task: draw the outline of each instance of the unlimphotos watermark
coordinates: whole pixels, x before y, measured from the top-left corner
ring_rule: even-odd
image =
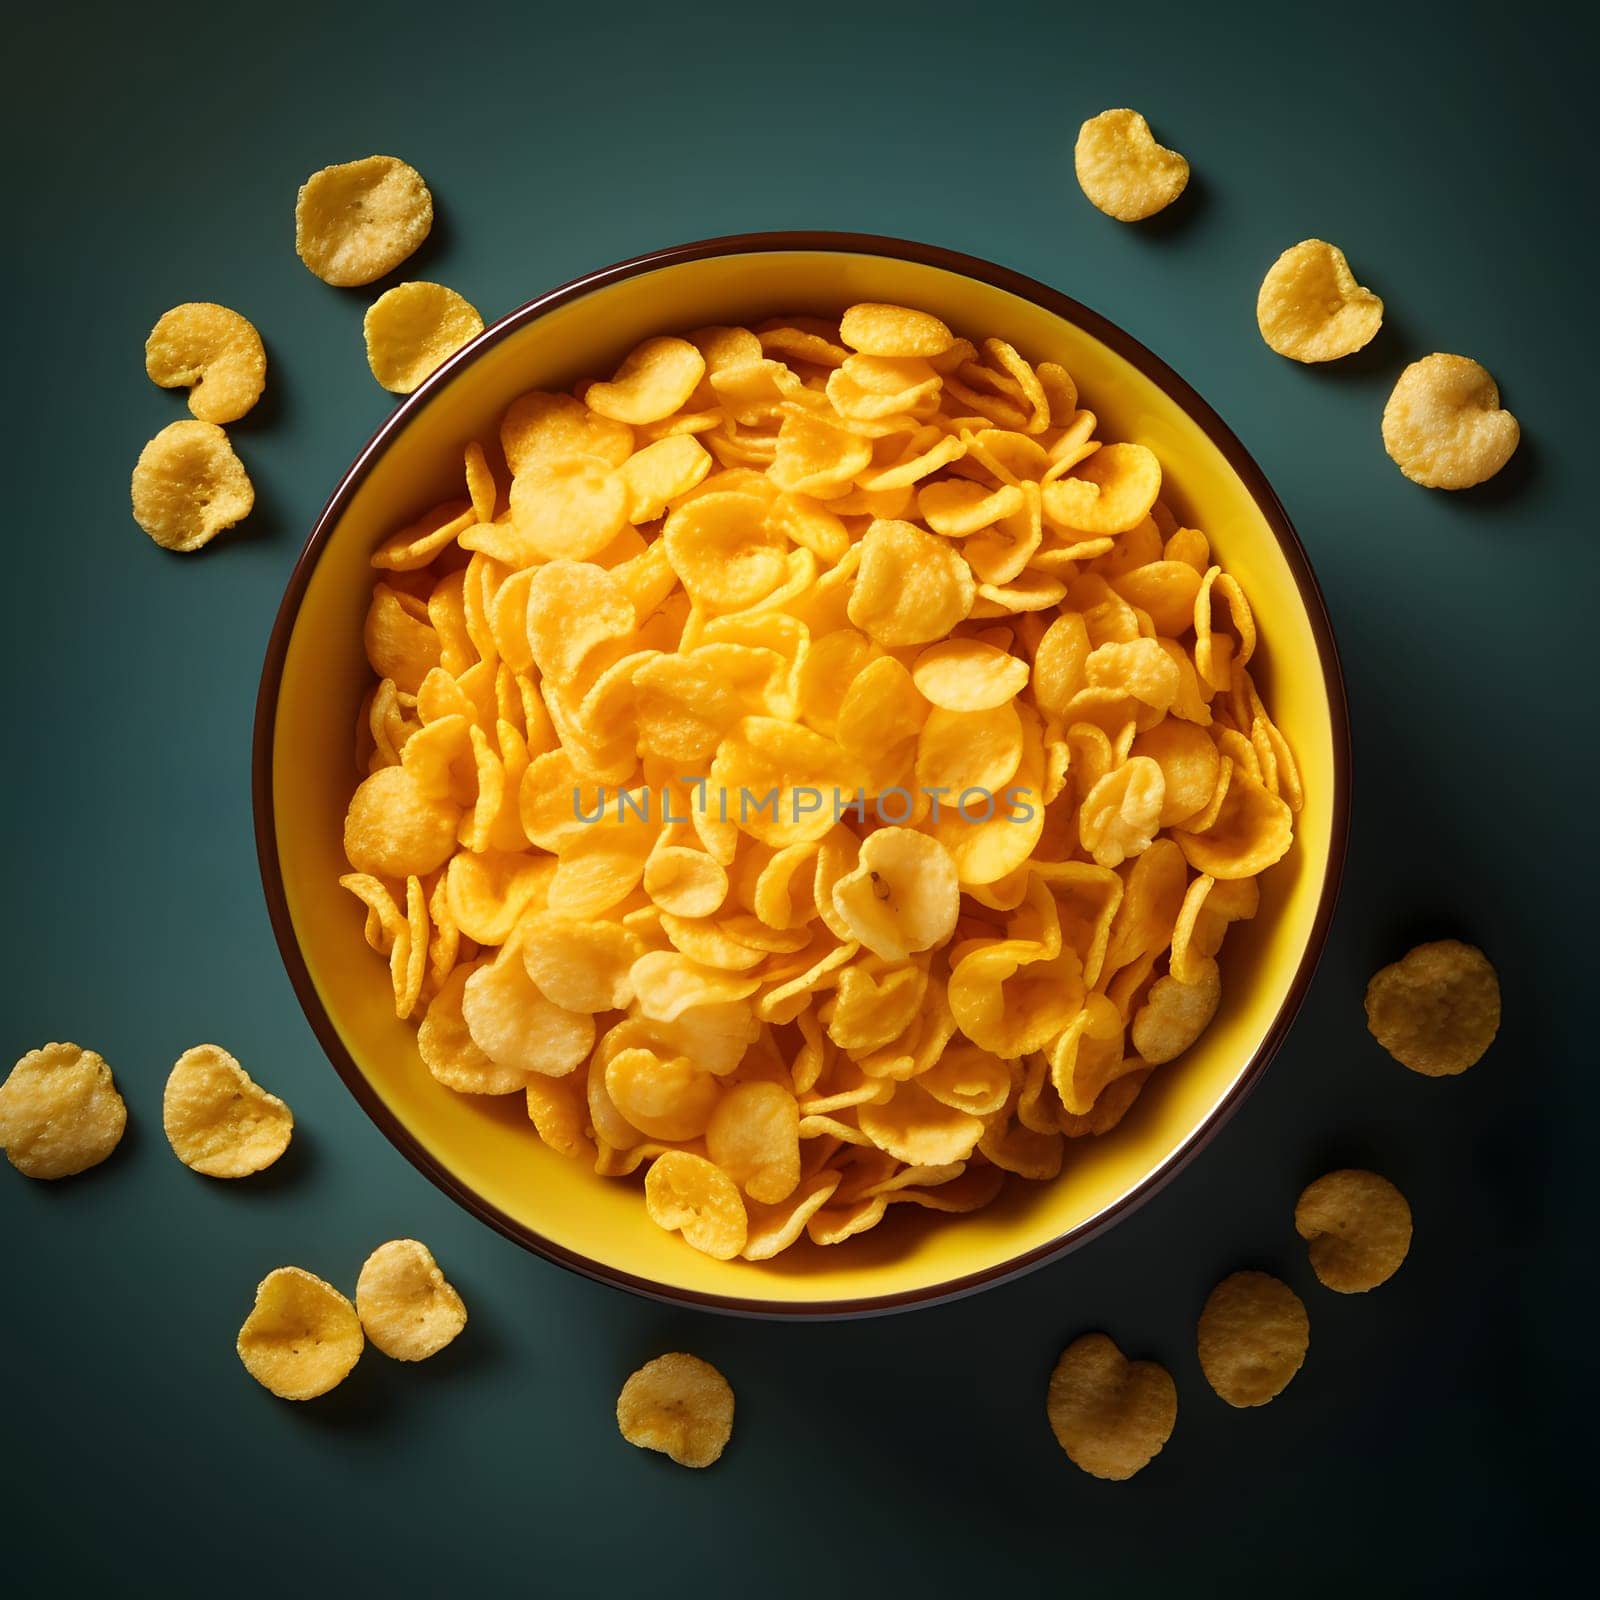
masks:
[[[742,825],[756,819],[797,824],[808,818],[827,815],[835,824],[850,816],[864,824],[870,817],[885,825],[903,825],[923,815],[921,799],[928,800],[927,816],[935,823],[952,818],[974,825],[996,820],[1024,826],[1035,819],[1035,790],[1015,785],[997,793],[985,787],[970,787],[957,792],[946,786],[889,787],[869,796],[866,791],[801,785],[774,787],[760,793],[748,788],[711,787],[706,778],[680,777],[678,783],[695,794],[691,809],[676,815],[671,790],[597,788],[586,795],[579,786],[572,789],[573,816],[580,824],[593,825],[609,820],[691,824],[696,814]]]

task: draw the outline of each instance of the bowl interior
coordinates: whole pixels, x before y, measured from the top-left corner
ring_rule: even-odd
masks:
[[[924,1295],[1019,1261],[1093,1225],[1178,1161],[1237,1092],[1285,1009],[1309,951],[1342,817],[1335,814],[1342,722],[1297,578],[1261,507],[1207,431],[1150,377],[1095,335],[1020,295],[946,268],[873,254],[811,248],[677,261],[589,289],[479,348],[444,374],[370,459],[323,541],[287,645],[271,738],[271,802],[285,904],[308,981],[327,1019],[312,1017],[336,1058],[341,1044],[360,1078],[353,1084],[388,1132],[458,1197],[543,1240],[551,1254],[658,1291],[786,1309]],[[930,309],[970,336],[1003,335],[1032,360],[1057,359],[1072,372],[1105,437],[1150,445],[1166,468],[1165,497],[1183,522],[1202,528],[1250,598],[1263,633],[1258,680],[1303,767],[1307,797],[1292,853],[1266,876],[1258,919],[1234,927],[1223,954],[1224,1000],[1215,1022],[1189,1054],[1155,1073],[1131,1115],[1111,1137],[1071,1141],[1061,1178],[1047,1186],[1013,1182],[993,1207],[972,1217],[946,1219],[898,1206],[877,1232],[829,1250],[800,1243],[773,1263],[714,1262],[648,1222],[636,1180],[606,1180],[546,1149],[531,1130],[521,1099],[464,1097],[438,1085],[419,1062],[413,1027],[395,1020],[386,968],[363,943],[361,908],[340,887],[342,817],[356,781],[353,724],[369,679],[360,631],[373,580],[368,554],[392,530],[461,487],[461,446],[471,437],[493,438],[499,416],[517,394],[607,373],[634,343],[650,334],[795,312],[833,312],[861,299],[902,302]]]

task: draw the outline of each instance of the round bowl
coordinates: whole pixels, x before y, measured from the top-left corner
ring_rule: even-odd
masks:
[[[260,865],[274,930],[297,995],[332,1064],[381,1130],[426,1176],[482,1220],[544,1257],[602,1281],[675,1302],[766,1316],[858,1315],[916,1306],[973,1291],[1042,1264],[1103,1230],[1169,1180],[1237,1106],[1283,1040],[1309,983],[1333,910],[1346,845],[1349,767],[1345,696],[1329,619],[1302,547],[1261,471],[1211,408],[1159,359],[1102,317],[1040,283],[974,258],[926,246],[868,236],[798,233],[731,237],[673,248],[603,269],[540,297],[496,322],[401,404],[354,461],[318,519],[288,585],[267,650],[255,721],[254,807]],[[1149,444],[1167,469],[1166,497],[1182,520],[1206,531],[1262,620],[1262,686],[1302,765],[1307,796],[1292,853],[1265,877],[1259,917],[1234,928],[1224,956],[1224,1003],[1199,1044],[1154,1075],[1127,1120],[1109,1137],[1075,1141],[1060,1178],[1044,1186],[1014,1180],[987,1211],[952,1219],[898,1206],[875,1232],[832,1248],[800,1244],[767,1264],[710,1260],[648,1221],[636,1180],[608,1180],[542,1146],[518,1097],[461,1096],[435,1083],[419,1061],[413,1026],[395,1020],[387,971],[362,940],[363,911],[340,886],[342,819],[357,778],[351,755],[356,708],[370,680],[360,636],[373,576],[367,557],[386,534],[459,489],[462,444],[491,432],[512,398],[608,371],[647,335],[792,312],[834,312],[864,299],[926,307],[966,334],[1003,336],[1031,358],[1064,362],[1110,438]]]

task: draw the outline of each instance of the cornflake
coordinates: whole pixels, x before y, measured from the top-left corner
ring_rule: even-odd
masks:
[[[296,206],[296,251],[309,270],[331,286],[358,286],[373,282],[398,266],[420,246],[433,226],[433,202],[427,186],[416,169],[392,156],[375,155],[361,160],[329,166],[313,174],[300,189]]]
[[[731,1436],[734,1412],[734,1393],[722,1374],[709,1363],[689,1354],[673,1353],[654,1358],[629,1377],[619,1395],[616,1410],[619,1432],[633,1446],[666,1454],[677,1464],[692,1468],[707,1468],[720,1458]]]
[[[69,1043],[53,1043],[23,1055],[0,1088],[0,1143],[13,1167],[30,1178],[52,1180],[75,1175],[103,1162],[116,1149],[126,1127],[127,1109],[105,1061],[96,1053]]]
[[[1176,200],[1188,183],[1190,168],[1185,157],[1156,143],[1144,115],[1129,109],[1110,109],[1082,123],[1075,149],[1076,174],[1083,192],[1098,209],[1118,220],[1129,222],[1147,219]]]
[[[1166,1369],[1150,1361],[1129,1361],[1106,1334],[1084,1334],[1064,1350],[1051,1376],[1047,1400],[1049,1422],[1059,1445],[1076,1465],[1093,1477],[1124,1482],[1148,1465],[1170,1437],[1177,1415],[1176,1385]]]

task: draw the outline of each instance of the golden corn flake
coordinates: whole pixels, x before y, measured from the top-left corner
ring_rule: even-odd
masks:
[[[630,352],[610,382],[590,384],[584,398],[589,408],[601,416],[635,426],[656,422],[674,413],[691,397],[705,372],[705,360],[697,348],[687,341],[673,338],[649,339]]]
[[[796,1242],[813,1217],[825,1206],[839,1185],[842,1176],[837,1172],[820,1172],[801,1183],[787,1199],[775,1205],[749,1204],[747,1242],[741,1254],[744,1260],[757,1261],[771,1259]]]
[[[207,421],[179,421],[168,425],[144,447],[132,475],[132,508],[135,521],[159,546],[184,553],[199,549],[219,533],[243,520],[254,506],[254,487],[222,428]]]
[[[1221,758],[1216,743],[1206,728],[1171,716],[1135,738],[1129,756],[1152,759],[1162,770],[1163,801],[1158,824],[1163,830],[1181,825],[1204,810],[1216,790]]]
[[[287,1149],[293,1132],[293,1115],[287,1104],[255,1083],[231,1054],[215,1045],[199,1045],[183,1052],[169,1075],[163,1095],[163,1128],[175,1154],[187,1167],[218,1179],[244,1177],[272,1165]]]
[[[399,878],[431,873],[448,859],[455,847],[461,807],[448,798],[426,794],[413,774],[402,766],[390,766],[374,772],[355,790],[343,829],[346,856],[356,871]]]
[[[413,1239],[396,1239],[379,1246],[366,1260],[358,1277],[355,1305],[365,1336],[387,1356],[407,1363],[427,1359],[450,1344],[466,1325],[467,1313],[460,1295],[445,1278],[428,1247]]]
[[[650,1139],[666,1143],[686,1143],[705,1134],[722,1092],[716,1077],[670,1049],[634,1047],[619,1049],[605,1064],[605,1088],[611,1103],[629,1125]]]
[[[1276,353],[1303,363],[1318,363],[1338,359],[1363,348],[1375,337],[1382,323],[1384,304],[1377,295],[1357,283],[1342,250],[1322,240],[1310,239],[1284,250],[1265,276],[1258,295],[1257,318],[1262,338]]]
[[[584,563],[603,552],[627,525],[628,488],[620,473],[602,458],[587,455],[535,460],[514,478],[510,498],[510,514],[515,536],[527,552],[517,551],[520,564],[564,558]]]
[[[1197,818],[1174,835],[1192,867],[1219,880],[1251,880],[1286,855],[1293,838],[1293,813],[1287,802],[1236,764],[1229,775],[1225,788],[1219,780],[1216,813],[1201,813],[1207,825],[1200,831]]]
[[[369,366],[376,380],[386,389],[399,394],[411,394],[437,368],[484,330],[480,313],[456,291],[432,282],[407,282],[389,289],[369,307],[362,322]]]
[[[630,1376],[618,1397],[616,1412],[621,1436],[635,1446],[664,1453],[680,1466],[706,1468],[720,1458],[731,1436],[735,1404],[732,1388],[716,1368],[692,1354],[672,1353],[655,1358]]]
[[[1122,764],[1098,780],[1082,801],[1078,826],[1082,845],[1100,866],[1112,868],[1150,848],[1159,829],[1165,798],[1164,775],[1158,764],[1149,758],[1129,756]]]
[[[1172,1435],[1177,1413],[1176,1385],[1167,1369],[1151,1361],[1129,1361],[1107,1334],[1091,1333],[1079,1337],[1063,1351],[1050,1378],[1046,1412],[1057,1442],[1075,1465],[1096,1478],[1124,1482],[1148,1465]]]
[[[1143,1067],[1116,1078],[1098,1095],[1090,1112],[1080,1115],[1063,1112],[1057,1119],[1063,1138],[1098,1137],[1111,1132],[1129,1112],[1149,1078],[1151,1069]]]
[[[594,1145],[586,1133],[587,1117],[585,1086],[575,1083],[571,1077],[554,1079],[531,1073],[527,1078],[526,1099],[529,1116],[543,1142],[558,1153],[572,1159],[585,1158],[594,1161],[597,1157]]]
[[[313,174],[300,189],[296,206],[296,253],[315,275],[334,287],[366,285],[390,272],[414,252],[428,236],[433,222],[433,197],[417,170],[391,156],[373,156],[327,167]]]
[[[1066,529],[1093,535],[1112,535],[1131,532],[1147,519],[1161,487],[1161,471],[1158,459],[1147,447],[1137,444],[1115,444],[1102,447],[1069,474],[1046,485],[1041,496],[1045,516]]]
[[[1213,1289],[1200,1315],[1197,1334],[1199,1360],[1208,1382],[1221,1398],[1234,1407],[1255,1407],[1269,1402],[1285,1388],[1303,1364],[1309,1343],[1309,1322],[1302,1301],[1279,1279],[1257,1271],[1239,1271],[1226,1278]]]
[[[967,1161],[984,1132],[984,1122],[955,1106],[945,1104],[913,1081],[896,1085],[885,1102],[864,1102],[857,1110],[858,1125],[878,1148],[909,1167],[938,1166]]]
[[[1428,1076],[1457,1075],[1477,1063],[1493,1041],[1500,1025],[1501,1003],[1497,972],[1480,949],[1454,939],[1420,945],[1374,975],[1367,988],[1365,1003],[1369,1031],[1392,1056],[1412,1070]]]
[[[194,418],[219,425],[241,419],[259,399],[265,384],[266,359],[262,339],[252,324],[239,313],[214,303],[196,302],[182,304],[163,314],[148,337],[145,349],[146,372],[153,382],[165,388],[189,387],[188,406]]]
[[[273,1270],[257,1288],[254,1305],[239,1332],[236,1347],[241,1361],[253,1379],[282,1399],[301,1401],[316,1398],[337,1386],[357,1364],[364,1342],[361,1322],[349,1300],[329,1283],[302,1269],[290,1266]]]
[[[1404,1262],[1412,1237],[1412,1214],[1404,1196],[1391,1182],[1370,1171],[1346,1169],[1326,1174],[1308,1186],[1297,1201],[1294,1217],[1296,1230],[1308,1242],[1312,1268],[1324,1285],[1340,1293],[1363,1293],[1387,1281]]]
[[[1221,996],[1220,970],[1214,960],[1203,960],[1190,981],[1182,981],[1170,973],[1152,984],[1145,1002],[1134,1015],[1130,1031],[1131,1040],[1141,1059],[1151,1066],[1160,1065],[1183,1053],[1198,1039],[1215,1015]]]
[[[421,518],[392,535],[372,555],[371,564],[376,568],[400,571],[409,571],[427,567],[436,556],[470,528],[474,518],[473,506],[468,502],[448,501],[432,509]]]
[[[874,303],[862,303],[849,308],[839,322],[839,337],[845,345],[864,355],[893,358],[928,358],[944,355],[955,342],[951,331],[940,319],[926,312],[903,307]]]
[[[1459,355],[1434,353],[1406,367],[1398,380],[1382,415],[1382,434],[1386,451],[1409,479],[1428,488],[1461,489],[1477,485],[1499,472],[1515,452],[1521,436],[1517,419],[1500,405],[1499,389],[1491,375],[1477,362]]]
[[[52,1043],[22,1056],[0,1088],[0,1144],[12,1166],[30,1178],[52,1180],[74,1175],[101,1163],[117,1148],[126,1126],[127,1108],[115,1085],[110,1068],[98,1054],[69,1043]]]
[[[607,378],[516,398],[491,442],[475,434],[455,494],[384,538],[361,640],[377,682],[360,716],[361,779],[347,807],[344,842],[365,942],[387,962],[396,1013],[417,1023],[421,1069],[456,1093],[524,1096],[530,1129],[553,1152],[642,1184],[645,1215],[714,1259],[754,1261],[858,1238],[900,1205],[956,1217],[988,1205],[1010,1177],[1046,1183],[1062,1169],[1069,1139],[1110,1135],[1152,1074],[1197,1044],[1221,1002],[1227,930],[1257,912],[1256,876],[1287,853],[1305,790],[1252,676],[1267,648],[1244,592],[1200,530],[1182,528],[1162,501],[1162,461],[1147,444],[1104,440],[1072,373],[1000,338],[965,339],[926,311],[864,302],[843,312],[643,339]]]
[[[745,1208],[734,1180],[713,1162],[686,1150],[664,1152],[651,1165],[645,1179],[645,1205],[652,1220],[667,1231],[681,1231],[689,1245],[717,1259],[726,1260],[738,1255],[746,1243],[748,1222]]]
[[[1147,219],[1176,200],[1187,185],[1190,169],[1185,157],[1156,143],[1144,115],[1129,109],[1110,109],[1082,123],[1075,147],[1075,169],[1081,189],[1095,206],[1109,216],[1127,222]]]
[[[513,402],[501,422],[500,442],[507,466],[515,477],[536,459],[558,460],[574,455],[592,455],[618,468],[629,460],[635,445],[633,431],[623,424],[598,415],[573,396],[533,391]]]

